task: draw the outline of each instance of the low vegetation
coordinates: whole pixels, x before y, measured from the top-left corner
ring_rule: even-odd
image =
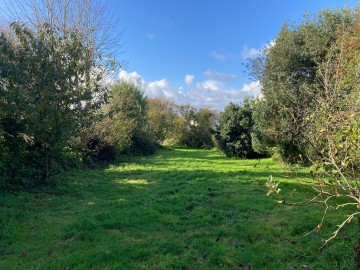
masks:
[[[0,199],[0,269],[338,269],[353,269],[353,248],[356,240],[355,226],[349,226],[321,252],[322,240],[330,235],[333,226],[340,221],[345,212],[330,211],[322,229],[316,233],[304,237],[320,220],[323,209],[321,205],[298,207],[282,206],[265,196],[266,190],[265,183],[271,173],[276,180],[281,181],[280,186],[291,201],[313,196],[311,189],[293,180],[295,175],[288,173],[271,159],[253,160],[228,159],[218,152],[210,150],[194,150],[180,148],[172,150],[162,150],[156,156],[124,160],[121,164],[110,166],[105,169],[77,170],[66,173],[61,179],[61,184],[55,190],[44,188],[25,192],[17,191],[2,193]],[[300,171],[296,175],[303,177],[304,173]]]

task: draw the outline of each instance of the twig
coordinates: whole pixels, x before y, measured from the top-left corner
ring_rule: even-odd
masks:
[[[338,205],[337,205],[336,209],[335,207],[336,210],[340,208],[342,208],[349,205],[359,205],[359,203],[346,203]]]
[[[324,239],[324,244],[319,248],[321,249],[331,240],[336,237],[339,231],[348,223],[355,217],[353,216],[360,214],[360,212],[356,212],[350,215],[348,215],[348,217],[339,225],[337,225],[338,229],[333,232],[331,237],[325,240]]]

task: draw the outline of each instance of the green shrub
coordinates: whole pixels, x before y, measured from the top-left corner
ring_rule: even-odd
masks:
[[[231,103],[228,105],[220,115],[220,120],[219,125],[217,129],[216,136],[220,150],[224,152],[227,157],[254,158],[260,157],[260,154],[256,153],[253,149],[252,145],[251,134],[252,128],[254,124],[252,117],[252,111],[251,104],[250,100],[246,99],[243,105],[238,105]]]

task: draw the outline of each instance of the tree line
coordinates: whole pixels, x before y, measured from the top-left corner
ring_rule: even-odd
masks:
[[[247,157],[248,153],[242,148],[252,149],[248,139],[244,144],[232,142],[241,130],[236,125],[222,124],[225,129],[220,133],[218,127],[219,122],[240,121],[250,113],[245,109],[242,117],[234,116],[241,109],[236,106],[229,110],[229,118],[225,117],[225,111],[220,118],[218,111],[205,108],[198,109],[188,105],[180,105],[162,98],[147,98],[139,85],[115,79],[113,75],[118,73],[120,64],[116,60],[115,49],[119,44],[118,35],[113,35],[111,21],[105,6],[98,0],[87,1],[75,0],[56,1],[16,0],[17,8],[12,10],[15,17],[10,21],[3,21],[0,31],[0,184],[9,187],[20,185],[48,185],[55,182],[54,176],[70,168],[85,166],[92,166],[115,160],[121,155],[136,154],[152,154],[164,144],[177,144],[189,147],[211,148],[217,145],[230,156]],[[246,129],[246,136],[250,134],[250,129]]]
[[[268,47],[255,59],[248,64],[250,75],[261,83],[262,89],[260,96],[256,100],[245,99],[242,104],[230,103],[221,113],[206,108],[198,109],[160,98],[154,99],[146,98],[140,85],[110,80],[109,75],[116,73],[116,60],[101,44],[109,44],[98,35],[105,32],[98,18],[99,11],[91,0],[86,7],[86,15],[73,16],[71,11],[82,6],[82,1],[67,1],[44,1],[48,4],[34,9],[28,21],[12,23],[1,29],[0,44],[0,142],[1,148],[0,171],[4,182],[20,182],[46,183],[50,182],[50,175],[80,162],[89,165],[114,159],[121,154],[151,154],[162,144],[178,144],[191,147],[208,148],[217,147],[229,157],[255,158],[276,153],[286,162],[296,162],[311,163],[323,161],[340,164],[340,168],[353,176],[357,172],[359,156],[358,145],[359,86],[358,81],[359,65],[359,11],[347,9],[323,11],[313,16],[308,16],[299,24],[285,23],[276,37],[273,45]]]

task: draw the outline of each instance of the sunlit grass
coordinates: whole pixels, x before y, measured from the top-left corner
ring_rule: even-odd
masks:
[[[317,233],[304,237],[320,221],[323,209],[320,205],[301,207],[291,207],[278,204],[266,195],[265,182],[270,174],[279,182],[287,199],[296,201],[312,195],[311,190],[270,159],[254,160],[227,159],[222,154],[215,151],[176,149],[162,151],[154,157],[125,160],[120,164],[115,164],[105,169],[75,171],[65,174],[63,183],[56,190],[33,192],[2,193],[0,200],[0,269],[292,269],[352,269],[353,247],[356,241],[356,227],[351,225],[323,251],[318,251],[323,239],[327,237],[346,213],[331,211],[322,229]],[[305,169],[296,175],[301,178],[306,177]]]

